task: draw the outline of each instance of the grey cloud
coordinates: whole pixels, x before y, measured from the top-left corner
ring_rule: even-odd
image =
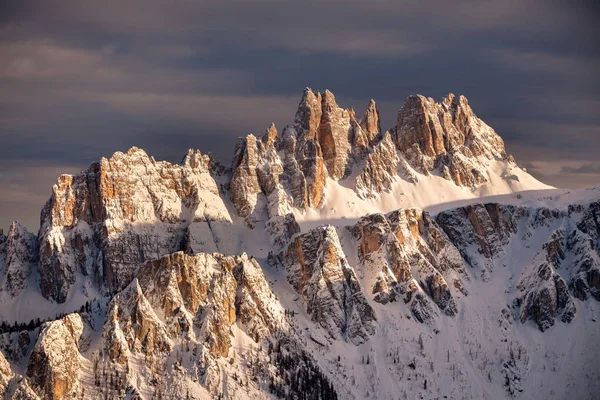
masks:
[[[136,144],[157,158],[177,162],[190,146],[214,153],[222,162],[229,163],[236,137],[251,132],[260,133],[273,121],[280,129],[291,122],[303,87],[333,90],[339,103],[361,113],[371,97],[378,101],[384,129],[394,125],[398,108],[409,94],[419,93],[439,99],[449,92],[467,95],[476,114],[496,129],[521,164],[527,163],[535,175],[557,186],[596,185],[600,174],[573,174],[567,169],[595,164],[600,144],[600,89],[596,73],[599,65],[597,7],[593,2],[562,4],[536,0],[484,2],[464,1],[286,1],[236,2],[179,0],[168,4],[158,0],[87,2],[72,0],[51,3],[26,0],[0,6],[0,174],[26,167],[28,172],[19,181],[13,179],[0,196],[0,226],[12,218],[35,220],[58,174],[84,168],[93,161]]]

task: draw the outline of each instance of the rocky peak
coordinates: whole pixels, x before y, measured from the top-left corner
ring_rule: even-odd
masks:
[[[399,111],[396,127],[389,132],[381,133],[379,111],[374,100],[370,101],[361,119],[357,121],[354,109],[343,109],[337,104],[335,96],[328,90],[322,93],[306,88],[303,94],[296,113],[294,125],[283,130],[280,141],[273,124],[259,141],[254,137],[243,138],[237,145],[233,165],[232,199],[239,215],[244,216],[249,226],[254,226],[266,201],[260,201],[261,193],[268,197],[278,186],[277,197],[301,210],[317,209],[325,205],[327,177],[335,181],[345,180],[356,167],[354,189],[361,198],[374,198],[391,189],[395,182],[419,183],[420,175],[428,176],[433,173],[457,185],[474,189],[490,181],[491,174],[496,174],[493,162],[505,162],[509,170],[514,164],[514,160],[506,155],[502,139],[488,126],[476,117],[465,97],[450,94],[439,103],[420,95],[409,96]],[[500,179],[518,178],[505,172]]]
[[[44,398],[53,399],[63,399],[73,392],[78,383],[78,375],[80,364],[78,343],[84,327],[81,317],[77,314],[70,314],[62,319],[46,323],[42,327],[37,342],[29,359],[27,367],[27,376],[32,387],[37,394]]]
[[[338,180],[343,178],[350,173],[351,162],[350,155],[352,150],[350,142],[351,138],[350,113],[338,106],[333,95],[330,91],[326,90],[322,98],[322,114],[319,129],[319,141],[328,174],[333,179]]]
[[[344,109],[338,106],[334,95],[328,89],[322,94],[306,88],[297,109],[294,126],[284,128],[280,141],[272,124],[259,141],[252,135],[238,139],[232,166],[231,198],[239,215],[246,218],[248,224],[253,226],[251,215],[256,214],[261,192],[267,197],[275,190],[281,180],[282,186],[278,189],[288,189],[292,196],[291,202],[300,209],[317,208],[323,203],[327,177],[336,180],[345,179],[351,172],[354,164],[368,155],[371,148],[381,140],[378,109],[375,103],[372,99],[360,122],[357,121],[353,109]],[[275,151],[270,149],[275,149],[283,152],[283,158]]]
[[[204,155],[197,149],[189,149],[183,161],[183,165],[192,169],[199,169],[205,171],[209,170],[211,166],[214,162],[209,155]]]
[[[261,190],[258,180],[257,169],[258,165],[259,149],[257,145],[257,141],[255,135],[249,135],[243,138],[239,138],[236,144],[235,152],[232,165],[233,172],[230,184],[230,197],[236,208],[237,214],[242,217],[247,217],[252,213],[257,202],[257,197]]]
[[[428,214],[416,209],[394,211],[386,215],[374,214],[362,217],[353,228],[354,236],[358,239],[359,259],[366,271],[372,274],[374,284],[371,289],[376,302],[386,303],[401,298],[409,304],[413,314],[421,323],[436,314],[429,304],[428,296],[447,316],[454,316],[458,310],[451,290],[444,276],[460,281],[462,263],[459,255],[447,238],[439,229]]]
[[[5,393],[6,393],[11,379],[14,375],[12,371],[9,363],[0,351],[0,397],[5,398]]]
[[[79,174],[61,176],[53,188],[52,195],[42,211],[40,234],[40,286],[44,297],[64,303],[79,271],[92,284],[114,291],[121,289],[129,284],[137,267],[147,259],[154,258],[181,249],[184,236],[197,247],[200,241],[195,239],[194,234],[209,236],[202,239],[204,248],[216,249],[210,223],[215,225],[232,223],[211,170],[211,159],[197,151],[190,151],[181,165],[155,161],[140,149],[134,147],[125,153],[117,152],[109,159],[104,158]]]
[[[274,123],[272,123],[269,127],[265,133],[261,138],[261,140],[263,143],[265,148],[268,148],[273,147],[277,148],[279,144],[279,140],[278,133],[276,127]]]
[[[22,225],[15,221],[11,225],[6,240],[6,249],[5,280],[2,288],[13,296],[17,296],[27,285],[27,279],[36,268],[38,253],[37,247],[38,247],[36,236],[31,233]]]
[[[158,354],[170,351],[173,342],[180,337],[197,341],[206,347],[211,357],[227,357],[231,344],[231,326],[239,320],[253,339],[259,340],[281,329],[282,307],[271,300],[273,295],[258,263],[244,254],[240,256],[224,256],[220,254],[199,253],[193,256],[178,252],[145,263],[140,269],[137,278],[110,302],[107,322],[104,327],[105,348],[111,359],[121,363],[126,361],[130,353]]]
[[[374,145],[381,131],[379,115],[379,111],[374,100],[371,99],[367,108],[360,121],[360,126],[363,132],[367,137],[369,145]]]
[[[317,130],[320,123],[322,112],[322,97],[319,92],[315,92],[309,88],[305,88],[295,116],[295,127],[299,138],[306,139],[316,139],[318,134]]]
[[[433,99],[418,95],[409,96],[399,111],[395,130],[398,149],[403,153],[413,168],[422,173],[427,174],[437,168],[445,178],[453,181],[460,186],[474,187],[487,181],[485,164],[490,160],[507,160],[503,140],[488,126],[475,116],[464,96],[456,97],[451,93],[440,103],[436,103]]]

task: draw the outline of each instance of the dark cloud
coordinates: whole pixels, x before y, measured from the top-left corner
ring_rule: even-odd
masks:
[[[537,0],[489,2],[475,1],[290,1],[232,2],[179,0],[167,3],[157,0],[86,2],[74,0],[47,2],[24,0],[0,5],[0,165],[0,227],[17,217],[35,230],[40,209],[59,173],[78,171],[99,158],[136,145],[158,158],[178,162],[189,146],[212,152],[224,162],[229,162],[236,137],[251,132],[261,132],[273,121],[281,128],[291,122],[303,87],[333,90],[341,106],[354,106],[359,114],[371,98],[378,100],[384,127],[394,126],[396,111],[409,94],[420,93],[439,99],[446,93],[465,94],[476,113],[504,137],[509,151],[537,177],[557,186],[579,187],[600,184],[600,173],[594,168],[600,144],[600,107],[598,2],[588,1],[562,3]]]

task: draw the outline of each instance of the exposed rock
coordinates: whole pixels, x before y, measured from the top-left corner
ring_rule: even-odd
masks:
[[[5,394],[5,399],[18,400],[36,400],[45,399],[48,398],[44,396],[40,397],[30,386],[26,378],[20,375],[15,375],[8,388]]]
[[[363,132],[366,136],[368,145],[373,146],[379,140],[379,136],[381,131],[379,115],[379,111],[374,100],[372,98],[369,103],[368,107],[360,121],[360,126]]]
[[[291,178],[291,187],[294,198],[294,204],[300,208],[317,208],[323,199],[326,178],[325,165],[319,139],[319,126],[322,114],[322,98],[320,93],[316,93],[306,87],[298,108],[295,119],[295,136],[293,142],[284,137],[284,147],[286,158],[290,155],[295,158],[295,171],[288,172],[288,177],[297,176],[298,178]]]
[[[474,187],[487,181],[485,170],[485,160],[507,159],[502,139],[488,126],[474,115],[465,97],[450,94],[440,103],[435,103],[433,99],[418,95],[409,96],[399,111],[396,128],[396,144],[413,168],[426,175],[437,167],[446,179],[450,179],[460,186]]]
[[[5,274],[6,264],[6,247],[7,237],[2,229],[0,229],[0,281],[2,280]]]
[[[576,229],[572,231],[567,240],[567,250],[573,253],[571,279],[569,285],[572,289],[575,296],[581,300],[586,300],[589,294],[600,302],[600,206],[600,202],[592,202],[585,211]]]
[[[293,235],[301,232],[300,227],[292,213],[288,213],[283,216],[276,216],[269,219],[267,223],[267,231],[276,250],[280,249],[289,242]]]
[[[233,268],[233,273],[237,282],[236,307],[236,311],[240,322],[246,326],[247,332],[252,338],[260,340],[273,334],[282,328],[281,317],[282,319],[283,309],[279,303],[274,300],[274,295],[271,291],[260,266],[255,259],[249,259],[246,257],[241,257],[238,264]]]
[[[391,191],[392,183],[399,179],[403,179],[411,183],[415,183],[419,180],[416,175],[403,157],[397,150],[390,133],[386,132],[382,139],[374,148],[371,154],[368,155],[365,161],[365,165],[361,171],[357,176],[355,182],[355,190],[362,198],[375,198],[379,193]]]
[[[6,264],[5,271],[6,279],[4,283],[4,289],[12,296],[17,296],[27,285],[27,281],[31,273],[35,270],[38,256],[37,239],[34,235],[28,232],[26,228],[17,222],[13,222],[10,227],[6,241]]]
[[[322,112],[319,130],[318,137],[328,174],[332,179],[337,180],[344,178],[351,172],[351,134],[350,115],[349,111],[338,107],[333,94],[326,90],[322,97]]]
[[[521,323],[531,319],[535,321],[542,332],[554,325],[556,315],[564,322],[570,322],[576,314],[576,308],[566,282],[555,270],[564,256],[563,250],[558,251],[557,244],[563,241],[563,232],[557,231],[550,242],[545,246],[544,250],[524,274],[517,287],[521,294],[516,303],[521,303]]]
[[[347,178],[356,166],[355,190],[362,198],[372,198],[390,189],[395,181],[417,182],[421,173],[427,175],[437,167],[440,174],[458,184],[473,187],[486,181],[489,168],[486,161],[507,159],[501,139],[473,114],[465,98],[449,96],[440,105],[421,96],[411,96],[400,110],[395,130],[382,136],[377,105],[371,100],[361,120],[357,121],[354,111],[340,108],[331,92],[318,93],[307,88],[303,94],[292,126],[284,129],[280,139],[273,124],[261,138],[250,135],[238,141],[231,171],[226,169],[199,152],[190,150],[180,166],[156,161],[140,149],[132,148],[126,154],[118,152],[109,159],[103,159],[76,175],[62,175],[42,213],[39,258],[40,284],[43,297],[64,303],[79,274],[85,281],[82,287],[100,286],[103,292],[115,292],[130,284],[136,270],[144,261],[180,250],[191,252],[213,251],[231,253],[240,251],[231,240],[224,240],[231,231],[232,220],[221,196],[228,191],[237,214],[243,217],[249,227],[292,212],[293,206],[301,210],[321,207],[325,200],[327,179],[338,180]]]
[[[518,221],[526,210],[508,205],[501,205],[489,203],[472,205],[442,212],[437,216],[436,221],[469,264],[474,267],[489,269],[493,268],[492,259],[497,258],[504,254],[503,248],[508,242],[509,237],[516,232]],[[475,246],[483,257],[483,264],[479,257],[473,257],[467,249],[471,246]]]
[[[248,135],[247,137],[238,139],[232,164],[232,169],[233,173],[230,185],[230,196],[238,214],[242,217],[246,217],[254,212],[254,208],[257,203],[257,197],[261,192],[256,171],[258,166],[259,151],[257,146],[257,142],[261,144],[254,135]]]
[[[328,226],[314,229],[304,234],[296,235],[286,250],[278,255],[279,260],[288,269],[288,280],[294,288],[304,299],[308,313],[313,321],[321,325],[329,334],[333,338],[344,338],[356,344],[364,342],[374,331],[375,314],[365,297],[361,289],[354,270],[349,266],[341,247],[337,233],[332,226]]]
[[[54,186],[52,196],[43,210],[40,232],[40,286],[44,297],[64,303],[79,271],[91,282],[97,282],[112,291],[121,289],[131,282],[135,269],[146,259],[156,258],[179,249],[188,230],[202,235],[210,250],[216,249],[212,229],[220,224],[226,227],[231,221],[212,174],[211,159],[197,151],[190,151],[181,165],[173,165],[167,162],[157,162],[141,150],[134,147],[125,154],[118,152],[109,159],[103,159],[76,175],[62,175]]]
[[[237,214],[245,218],[247,224],[251,227],[268,213],[269,217],[282,214],[273,211],[272,207],[268,207],[267,200],[276,190],[280,195],[284,194],[280,181],[284,170],[283,163],[277,151],[279,140],[275,126],[272,124],[261,138],[257,139],[253,134],[243,138],[239,137],[232,165],[232,176],[230,184],[230,197],[236,209]],[[280,198],[282,202],[287,201]]]
[[[332,93],[327,90],[322,94],[307,88],[304,92],[297,111],[293,127],[285,127],[280,141],[273,125],[268,129],[266,134],[258,141],[253,135],[239,139],[236,149],[232,169],[231,198],[239,215],[246,218],[261,207],[260,194],[269,197],[274,190],[289,189],[294,206],[301,209],[318,208],[324,199],[326,179],[340,180],[348,176],[354,163],[365,157],[380,140],[379,114],[375,102],[371,101],[362,119],[358,122],[352,109],[346,110],[338,106]],[[281,150],[283,154],[277,153],[275,149]]]
[[[32,387],[39,396],[50,399],[61,399],[67,396],[74,390],[78,383],[79,357],[78,342],[83,329],[83,323],[79,314],[71,314],[62,319],[46,323],[42,327],[38,340],[30,357],[27,367],[27,376]]]
[[[426,213],[416,210],[399,210],[385,216],[381,214],[373,214],[361,218],[353,229],[354,235],[359,241],[359,257],[366,269],[377,273],[373,290],[376,301],[386,303],[402,296],[407,304],[413,300],[413,294],[420,290],[424,291],[445,314],[452,316],[457,312],[456,304],[450,289],[440,271],[460,282],[459,276],[464,272],[461,259],[458,252]],[[433,313],[423,311],[420,316],[425,319]],[[413,306],[418,310],[423,309],[424,299],[421,304]],[[427,220],[427,230],[423,221]]]
[[[11,369],[10,365],[2,353],[0,351],[0,398],[5,398],[5,394],[7,391],[9,383],[14,374]]]
[[[224,357],[228,355],[231,344],[230,330],[232,325],[239,319],[253,338],[262,338],[280,329],[279,320],[283,311],[280,305],[270,300],[273,296],[258,263],[244,255],[238,257],[202,253],[192,256],[179,252],[146,262],[140,269],[138,276],[130,286],[116,296],[110,304],[107,322],[104,328],[105,350],[114,361],[125,362],[128,352],[143,352],[149,354],[157,354],[170,351],[173,341],[182,336],[201,342],[214,357]],[[199,334],[197,338],[193,326],[197,326]]]

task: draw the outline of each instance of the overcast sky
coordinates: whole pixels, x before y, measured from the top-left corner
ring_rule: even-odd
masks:
[[[280,128],[291,123],[303,89],[332,90],[340,106],[353,106],[360,115],[372,97],[378,102],[385,129],[393,126],[396,112],[408,95],[418,93],[438,99],[450,92],[467,96],[475,113],[504,137],[509,152],[536,177],[551,185],[575,188],[600,185],[600,49],[599,10],[594,1],[571,2],[537,1],[186,1],[182,0],[24,1],[1,2],[0,19],[0,228],[6,229],[15,218],[36,232],[41,209],[60,173],[75,173],[102,157],[137,145],[158,159],[179,162],[188,148],[198,148],[229,164],[237,137],[251,132],[262,133],[272,121]]]

